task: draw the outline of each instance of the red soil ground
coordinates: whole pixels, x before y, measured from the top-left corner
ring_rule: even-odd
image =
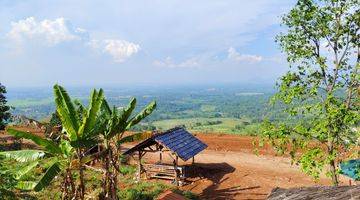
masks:
[[[291,164],[290,159],[286,157],[279,157],[275,156],[273,151],[268,147],[260,150],[260,155],[253,154],[253,143],[254,137],[219,134],[205,134],[197,133],[196,136],[208,145],[208,148],[195,157],[195,165],[191,167],[192,171],[188,175],[188,184],[182,187],[183,190],[189,190],[199,195],[203,199],[265,199],[272,189],[277,187],[286,188],[305,186],[326,185],[330,185],[330,179],[323,177],[316,183],[309,177],[300,171],[298,167]],[[156,162],[160,155],[153,154],[145,154],[145,162]],[[25,131],[30,131],[38,135],[42,135],[41,130],[37,130],[26,128],[20,128]],[[8,139],[5,134],[0,132],[0,139]],[[191,165],[191,159],[187,162],[179,162],[183,165]],[[164,156],[164,160],[171,163],[170,156]],[[342,180],[342,184],[346,184],[346,180]],[[27,145],[27,142],[22,143]]]
[[[260,149],[260,156],[253,153],[254,148],[252,144],[255,137],[245,136],[210,134],[198,134],[195,135],[209,146],[208,148],[196,156],[194,167],[189,179],[190,183],[182,187],[183,190],[189,190],[199,195],[203,199],[265,199],[272,189],[277,187],[286,188],[305,186],[326,185],[331,185],[330,179],[323,177],[316,183],[309,177],[300,171],[298,167],[291,164],[290,159],[286,157],[277,157],[270,148]],[[149,162],[155,162],[159,157],[155,154],[146,154],[145,159]],[[187,163],[179,162],[184,165],[191,163],[191,158]],[[167,161],[171,164],[170,157],[166,156]],[[345,184],[345,179],[341,181]]]

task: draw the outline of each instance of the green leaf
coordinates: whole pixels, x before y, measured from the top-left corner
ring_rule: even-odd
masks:
[[[79,131],[79,134],[81,138],[84,137],[88,137],[92,135],[92,131],[95,126],[96,120],[102,105],[104,97],[102,88],[101,90],[100,88],[99,92],[95,91],[97,90],[93,90],[92,95],[91,93],[89,108],[87,114],[87,115],[84,119]],[[85,134],[84,136],[82,135]]]
[[[2,188],[0,188],[0,196],[5,199],[16,199],[16,196],[14,192],[13,191]]]
[[[33,190],[37,183],[33,181],[19,181],[16,186],[17,189],[24,190]]]
[[[18,138],[28,139],[31,140],[38,145],[44,148],[44,150],[50,153],[56,154],[61,153],[61,149],[53,142],[50,140],[45,139],[31,133],[27,132],[20,131],[13,129],[7,129],[7,133],[14,136]]]
[[[14,174],[15,175],[15,179],[17,180],[21,179],[21,177],[25,175],[38,165],[40,163],[37,161],[33,161],[35,162],[32,162],[22,168],[17,170]]]
[[[138,141],[144,140],[149,138],[152,137],[152,133],[145,132],[143,133],[138,133],[121,138],[118,142],[117,140],[117,145],[122,145],[120,144],[126,143]]]
[[[96,145],[97,143],[98,145],[98,141],[94,139],[82,139],[75,141],[71,141],[70,143],[72,147],[77,148],[88,148]]]
[[[79,125],[79,121],[78,116],[72,101],[71,100],[68,94],[64,88],[56,84],[55,86],[54,84],[54,92],[56,107],[57,107],[57,111],[61,120],[63,127],[66,131],[71,141],[73,141],[77,139],[78,135]]]
[[[108,103],[104,97],[102,104],[101,109],[102,107],[102,109],[105,113],[107,115],[111,115],[111,109]]]
[[[73,149],[73,148],[70,143],[69,141],[65,140],[61,140],[61,141],[59,145],[60,148],[62,152],[65,157],[70,157],[72,153]]]
[[[136,106],[136,102],[137,102],[136,98],[132,98],[127,107],[124,109],[122,114],[121,117],[120,121],[126,122],[131,115],[131,114],[135,108]]]
[[[45,173],[37,183],[35,187],[34,188],[35,191],[39,191],[48,186],[49,186],[50,182],[61,172],[61,170],[59,166],[59,162],[57,161],[53,163],[51,167],[49,167]]]
[[[14,159],[19,162],[26,162],[38,160],[39,158],[43,158],[45,155],[46,154],[42,151],[38,150],[20,150],[16,151],[12,151],[0,152],[0,155],[5,156],[3,157]]]
[[[130,128],[138,123],[153,112],[155,110],[156,106],[156,102],[154,101],[152,102],[148,105],[139,113],[133,118],[131,120],[128,124],[126,128],[126,130]]]

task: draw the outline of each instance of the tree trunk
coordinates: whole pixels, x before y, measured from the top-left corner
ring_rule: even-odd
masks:
[[[332,183],[334,186],[338,186],[339,183],[338,178],[337,172],[336,169],[336,165],[334,160],[331,160],[329,164],[330,168],[331,177],[332,179]]]
[[[73,180],[71,171],[70,169],[66,169],[64,176],[64,179],[62,184],[62,199],[64,200],[73,199],[75,195],[75,185]]]
[[[80,170],[79,173],[80,183],[79,187],[80,189],[80,199],[83,200],[84,198],[85,193],[85,189],[84,174],[84,168],[81,164],[80,166]]]
[[[82,163],[81,164],[82,157],[83,159],[83,154],[81,150],[78,151],[79,165],[79,176],[80,182],[78,187],[78,191],[79,199],[84,200],[85,190],[84,172],[84,167]]]
[[[338,186],[339,183],[337,173],[335,159],[331,159],[329,163],[329,169],[331,176],[332,180],[332,184],[335,186]],[[333,140],[329,140],[331,141],[328,141],[328,154],[329,156],[333,156],[334,152],[334,145]]]

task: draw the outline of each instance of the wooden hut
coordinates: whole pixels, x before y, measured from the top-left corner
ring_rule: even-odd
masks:
[[[208,146],[183,128],[177,127],[166,131],[161,133],[155,133],[152,137],[145,140],[136,145],[122,154],[127,155],[131,155],[136,153],[138,157],[137,161],[138,167],[138,179],[140,179],[142,173],[145,173],[147,178],[157,178],[168,179],[173,180],[176,185],[179,185],[179,181],[185,178],[185,170],[183,166],[179,166],[178,161],[179,158],[184,161],[188,161],[191,157],[194,164],[194,157]],[[147,153],[154,153],[159,151],[159,161],[153,164],[142,164],[142,160],[143,156]],[[163,162],[163,155],[165,154],[169,155],[173,161],[171,164]]]

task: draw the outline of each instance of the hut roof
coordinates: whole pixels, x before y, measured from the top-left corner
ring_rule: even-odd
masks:
[[[287,189],[277,188],[273,189],[271,193],[267,199],[270,200],[305,200],[309,199],[326,200],[341,200],[356,199],[360,199],[360,185],[356,186],[336,186],[338,187],[332,186],[310,187],[295,188]]]
[[[341,169],[340,173],[351,178],[355,180],[360,180],[360,177],[358,171],[360,168],[360,159],[353,159],[355,160],[351,160],[345,161],[340,163],[340,169]]]
[[[136,151],[138,151],[155,144],[159,144],[165,147],[185,161],[192,157],[193,157],[206,148],[207,148],[207,145],[195,137],[190,133],[183,128],[179,127],[164,131],[166,132],[156,134],[140,143],[132,148],[123,153],[126,154],[131,154]]]

